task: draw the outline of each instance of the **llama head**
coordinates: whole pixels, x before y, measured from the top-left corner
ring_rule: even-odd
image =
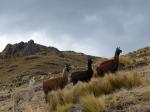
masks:
[[[35,78],[33,78],[35,77],[31,78],[30,82],[29,80],[29,85],[30,87],[34,85],[35,83]]]
[[[69,64],[65,64],[65,68],[63,69],[66,69],[67,72],[69,72],[71,68]]]
[[[119,48],[121,47],[117,47],[116,49],[116,53],[114,54],[119,55],[120,55],[121,52],[122,54],[122,50]]]
[[[64,67],[62,75],[68,79],[70,77],[69,73],[70,67],[68,64],[65,64],[65,67]]]
[[[88,64],[90,64],[90,66],[93,62],[93,61],[90,57],[88,60]]]

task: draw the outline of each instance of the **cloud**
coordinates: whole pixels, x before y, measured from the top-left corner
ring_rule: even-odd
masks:
[[[15,43],[21,41],[27,41],[30,39],[34,39],[38,43],[59,48],[61,50],[73,50],[93,55],[102,56],[112,57],[114,55],[114,51],[117,46],[119,46],[123,49],[124,53],[143,47],[148,46],[150,42],[150,26],[149,19],[150,21],[149,9],[150,1],[146,0],[145,1],[139,0],[124,0],[126,1],[116,0],[112,1],[108,0],[56,0],[19,0],[12,0],[14,1],[6,0],[1,0],[0,3],[0,50],[2,50],[7,43]]]
[[[98,22],[98,19],[96,15],[86,15],[85,17],[85,21],[88,22]]]

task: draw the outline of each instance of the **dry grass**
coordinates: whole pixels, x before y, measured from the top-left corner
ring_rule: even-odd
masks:
[[[86,68],[87,62],[87,57],[89,56],[80,53],[72,52],[73,53],[67,52],[61,52],[64,54],[64,58],[57,56],[55,53],[49,52],[48,51],[46,55],[41,55],[42,52],[39,53],[34,55],[24,57],[20,57],[4,59],[0,59],[0,83],[4,83],[8,85],[10,85],[6,83],[9,81],[9,82],[18,77],[26,75],[26,73],[28,73],[27,75],[34,75],[34,72],[32,71],[40,71],[46,73],[59,73],[61,72],[63,68],[66,63],[71,64],[72,70],[74,70],[78,68]],[[11,65],[17,65],[17,67],[14,67],[10,68]],[[97,58],[95,59],[104,60],[101,58]],[[38,75],[37,73],[36,75]]]
[[[125,65],[131,64],[132,62],[131,58],[128,56],[121,56],[119,60],[120,62],[121,63]]]
[[[70,85],[63,90],[61,91],[62,90],[55,91],[50,95],[49,100],[50,101],[49,108],[50,111],[54,111],[59,112],[58,109],[62,109],[65,110],[60,112],[66,112],[69,111],[70,107],[75,104],[80,104],[84,112],[95,112],[99,111],[100,112],[106,109],[108,104],[106,102],[104,97],[101,96],[103,96],[114,92],[123,88],[129,89],[133,87],[138,86],[142,83],[140,79],[140,76],[135,72],[120,72],[116,74],[109,74],[102,78],[94,78],[88,83],[84,83],[80,82],[75,86]]]
[[[72,104],[66,104],[68,105],[63,106],[65,105],[61,105],[57,106],[57,110],[54,112],[68,112],[69,109],[70,111]]]
[[[33,109],[31,105],[27,104],[25,106],[25,112],[33,112]]]
[[[105,98],[101,97],[100,98],[96,98],[94,95],[90,94],[89,94],[85,96],[80,99],[80,102],[82,109],[83,112],[103,112],[106,108]]]

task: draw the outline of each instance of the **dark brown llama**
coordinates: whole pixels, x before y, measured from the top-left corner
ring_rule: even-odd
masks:
[[[72,81],[74,86],[78,81],[88,82],[86,81],[88,81],[92,78],[93,74],[92,65],[93,62],[92,59],[88,59],[88,69],[85,71],[81,71],[75,72],[71,74],[71,83]]]
[[[100,76],[104,76],[105,73],[114,73],[118,70],[119,62],[119,56],[121,52],[122,54],[122,50],[118,47],[117,46],[115,54],[114,59],[108,60],[101,63],[100,66],[98,66],[96,70],[97,70],[97,75]]]
[[[47,104],[48,98],[48,93],[52,91],[52,90],[63,89],[66,85],[68,83],[69,71],[69,67],[66,65],[63,70],[62,76],[55,78],[43,81],[43,90],[45,94],[45,100]]]

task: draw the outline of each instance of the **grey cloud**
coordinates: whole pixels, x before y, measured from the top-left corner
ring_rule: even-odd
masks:
[[[6,0],[1,0],[0,3],[0,39],[2,35],[8,35],[7,38],[8,40],[14,36],[18,34],[18,38],[20,35],[20,39],[26,40],[27,36],[25,35],[31,34],[37,32],[44,32],[45,36],[45,41],[50,41],[45,43],[55,45],[63,50],[74,50],[84,52],[92,55],[107,56],[112,56],[114,52],[115,46],[120,46],[126,53],[130,51],[141,47],[148,46],[150,42],[150,19],[149,10],[150,0],[88,0],[12,0],[14,1]],[[62,41],[58,40],[62,39],[62,35],[65,41],[62,45]],[[65,37],[64,35],[70,35]],[[36,39],[38,40],[38,36]]]

